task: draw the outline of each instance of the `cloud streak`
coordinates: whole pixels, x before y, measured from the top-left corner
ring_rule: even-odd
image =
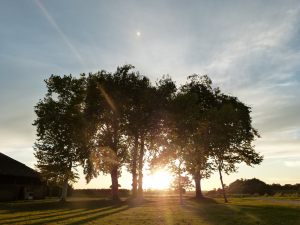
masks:
[[[72,43],[53,18],[44,5],[40,0],[35,0],[36,5],[38,6],[44,16],[48,21],[51,25],[57,32],[65,43],[76,57],[80,63],[84,66],[86,66],[86,65],[83,58],[77,49]]]

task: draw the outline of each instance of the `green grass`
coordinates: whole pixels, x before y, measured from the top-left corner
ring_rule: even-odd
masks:
[[[0,224],[70,224],[74,225],[87,224],[141,225],[160,224],[172,224],[177,225],[182,224],[223,225],[253,225],[300,225],[300,203],[298,200],[265,198],[238,198],[230,199],[230,203],[224,204],[221,199],[207,199],[199,201],[186,197],[182,206],[178,204],[178,200],[177,196],[150,195],[145,197],[145,201],[139,204],[126,201],[116,204],[108,200],[91,198],[73,198],[68,202],[63,204],[53,199],[37,201],[30,201],[3,203],[0,204]]]

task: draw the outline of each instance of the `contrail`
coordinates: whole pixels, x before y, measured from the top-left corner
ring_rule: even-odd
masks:
[[[35,0],[35,2],[42,12],[43,14],[51,25],[52,25],[61,37],[70,49],[83,66],[85,66],[84,60],[83,59],[78,51],[74,45],[70,42],[68,38],[60,28],[53,18],[49,13],[40,0]]]

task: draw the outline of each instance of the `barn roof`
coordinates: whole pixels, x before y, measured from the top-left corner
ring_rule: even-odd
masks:
[[[39,178],[39,173],[36,171],[27,166],[22,163],[19,162],[0,152],[0,175],[16,176],[29,177]]]

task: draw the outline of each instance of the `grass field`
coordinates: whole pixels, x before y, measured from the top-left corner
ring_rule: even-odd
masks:
[[[269,198],[240,198],[230,199],[230,203],[224,204],[221,199],[208,199],[201,201],[196,201],[190,198],[186,197],[183,205],[179,205],[177,196],[154,196],[148,195],[143,203],[137,204],[130,203],[126,201],[116,204],[108,200],[92,198],[71,198],[69,202],[63,204],[54,199],[35,201],[0,203],[0,224],[70,224],[74,225],[87,224],[141,225],[160,224],[172,224],[177,225],[181,224],[200,225],[251,225],[300,225],[300,200]]]

